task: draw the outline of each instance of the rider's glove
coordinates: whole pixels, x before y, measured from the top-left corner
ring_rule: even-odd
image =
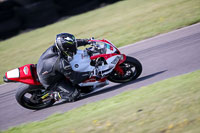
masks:
[[[89,39],[76,39],[77,41],[78,46],[86,46],[87,44],[91,44],[90,43]]]

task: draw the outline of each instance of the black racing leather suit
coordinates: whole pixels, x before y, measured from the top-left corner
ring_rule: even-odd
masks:
[[[69,63],[68,59],[63,55],[59,53],[57,49],[55,44],[54,44],[45,51],[41,56],[37,64],[37,72],[40,82],[44,87],[46,89],[58,88],[62,89],[62,88],[66,89],[67,94],[70,95],[75,91],[75,89],[73,85],[76,85],[81,82],[85,80],[89,77],[89,72],[77,72],[73,71],[70,64]],[[77,39],[77,45],[80,46],[84,46],[88,44],[88,43],[87,39]],[[70,79],[67,82],[66,78]]]

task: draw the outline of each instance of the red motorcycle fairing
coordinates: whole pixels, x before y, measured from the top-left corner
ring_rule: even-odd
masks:
[[[119,54],[113,53],[111,54],[103,54],[95,55],[90,57],[91,60],[96,59],[100,57],[106,58],[104,59],[106,60],[111,57]]]
[[[126,55],[122,54],[121,53],[122,57],[119,61],[114,69],[116,71],[122,75],[124,74],[124,73],[123,69],[118,65],[122,64],[126,59]],[[119,54],[113,53],[111,54],[103,54],[92,56],[90,58],[91,60],[96,59],[100,57],[106,58],[104,59],[106,60],[111,57],[116,55],[120,55]]]
[[[83,83],[92,82],[98,81],[100,82],[104,82],[108,79],[105,77],[101,79],[97,80],[96,77],[92,77],[88,79],[83,82]]]
[[[104,59],[106,60],[111,57],[116,55],[120,55],[121,54],[122,56],[122,57],[117,64],[114,70],[118,72],[119,74],[123,75],[124,73],[123,69],[118,65],[122,64],[126,59],[126,55],[120,53],[122,52],[118,51],[120,50],[112,44],[112,43],[107,40],[103,39],[104,40],[89,40],[92,42],[104,42],[109,44],[110,46],[111,51],[113,48],[114,47],[117,51],[117,53],[107,54],[103,54],[92,56],[90,58],[91,60],[96,59],[100,57],[106,58]]]
[[[4,81],[7,82],[21,82],[26,84],[35,85],[41,85],[39,81],[38,80],[38,79],[36,71],[36,65],[32,64],[28,64],[23,66],[22,66],[18,68],[11,70],[5,73]]]
[[[117,47],[116,47],[110,42],[107,40],[103,39],[101,40],[89,40],[92,42],[104,42],[110,45],[110,48],[112,51],[113,47],[117,50],[118,55],[119,54],[121,54],[121,53]]]

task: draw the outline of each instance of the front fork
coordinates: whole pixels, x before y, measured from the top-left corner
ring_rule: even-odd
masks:
[[[120,74],[120,75],[124,75],[124,71],[123,70],[120,66],[120,64],[122,64],[126,59],[126,55],[122,54],[121,58],[114,69],[114,70]]]

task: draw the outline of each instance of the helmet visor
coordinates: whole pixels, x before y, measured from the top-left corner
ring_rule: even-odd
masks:
[[[65,55],[70,56],[72,56],[76,54],[77,50],[77,45],[75,41],[74,43],[70,44],[68,42],[67,47],[63,47],[63,51]]]

